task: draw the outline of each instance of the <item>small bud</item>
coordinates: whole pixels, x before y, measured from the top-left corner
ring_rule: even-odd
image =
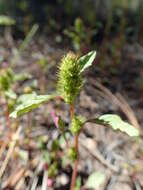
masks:
[[[71,127],[70,129],[73,134],[79,134],[80,131],[83,126],[85,119],[83,117],[79,116],[78,117],[74,117],[72,120]]]
[[[67,153],[69,158],[73,161],[75,161],[77,159],[77,155],[75,147],[71,147],[73,148],[69,148]]]

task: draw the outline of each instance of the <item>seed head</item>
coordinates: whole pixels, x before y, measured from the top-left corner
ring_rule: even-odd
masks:
[[[78,58],[76,55],[72,53],[68,53],[62,60],[60,66],[59,65],[58,82],[58,91],[59,93],[63,98],[66,103],[72,104],[75,100],[76,97],[79,93],[83,85],[83,81],[80,70],[80,67],[78,63]]]

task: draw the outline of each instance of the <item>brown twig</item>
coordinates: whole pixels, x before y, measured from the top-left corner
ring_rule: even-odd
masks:
[[[116,173],[120,172],[119,171],[119,168],[114,165],[113,165],[106,160],[103,156],[95,147],[94,151],[93,149],[91,150],[88,146],[88,144],[83,142],[83,141],[80,140],[80,145],[90,154],[95,158],[101,162],[101,163],[112,171]]]
[[[15,134],[13,134],[13,136],[12,140],[11,145],[8,150],[6,157],[0,169],[0,179],[2,177],[4,173],[10,158],[15,148],[16,143],[19,138],[19,133],[20,135],[21,128],[18,128]]]

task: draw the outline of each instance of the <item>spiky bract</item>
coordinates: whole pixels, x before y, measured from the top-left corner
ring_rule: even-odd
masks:
[[[78,58],[75,54],[71,53],[68,53],[62,60],[59,68],[58,79],[58,91],[59,93],[63,98],[66,103],[72,104],[75,100],[76,96],[78,95],[83,85],[83,81],[80,70],[80,66],[78,63]]]

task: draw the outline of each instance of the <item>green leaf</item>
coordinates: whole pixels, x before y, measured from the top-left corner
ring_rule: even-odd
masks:
[[[28,161],[28,157],[29,157],[28,153],[29,152],[21,149],[18,151],[19,156],[25,161]]]
[[[18,73],[20,74],[16,74],[14,75],[14,79],[15,83],[17,81],[23,81],[29,79],[33,78],[31,77],[33,76],[27,73]]]
[[[100,187],[100,185],[102,185],[105,181],[105,174],[102,172],[98,172],[100,171],[96,172],[95,172],[90,175],[87,180],[86,184],[86,188],[96,189]]]
[[[80,190],[82,184],[81,177],[79,175],[76,180],[75,190]]]
[[[0,25],[11,26],[9,25],[14,25],[15,24],[15,20],[9,17],[4,15],[0,15]]]
[[[139,136],[139,131],[134,127],[128,123],[123,121],[118,115],[110,114],[106,114],[101,116],[100,115],[99,120],[100,120],[104,122],[106,122],[107,125],[111,127],[112,127],[113,130],[119,130],[123,132],[124,132],[130,136]]]
[[[79,62],[81,68],[81,72],[82,72],[86,69],[91,66],[96,56],[96,51],[92,51],[87,54],[81,57],[78,62]]]
[[[16,93],[11,89],[9,89],[9,90],[5,92],[5,96],[8,98],[13,99],[15,100],[17,97]]]
[[[8,91],[11,87],[11,86],[13,83],[14,74],[11,68],[7,68],[9,69],[5,69],[1,71],[0,76],[0,90],[3,92]]]
[[[31,41],[33,37],[36,33],[39,27],[39,25],[38,24],[34,24],[29,32],[26,36],[24,40],[20,46],[19,49],[19,54],[21,54],[25,49],[28,45],[30,41]]]
[[[31,111],[36,108],[40,106],[39,105],[45,102],[49,102],[48,101],[55,98],[57,96],[55,95],[42,95],[30,94],[27,94],[20,96],[17,102],[18,103],[20,104],[15,108],[15,111],[10,114],[10,117],[16,118],[23,115],[24,114]]]

